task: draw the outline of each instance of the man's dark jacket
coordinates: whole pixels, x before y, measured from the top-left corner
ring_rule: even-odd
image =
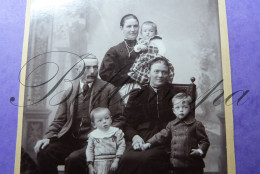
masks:
[[[100,79],[96,79],[92,85],[92,89],[90,97],[89,112],[93,109],[97,107],[106,107],[110,110],[113,121],[112,125],[121,128],[125,125],[125,118],[122,113],[122,108],[120,104],[121,100],[119,93],[117,93],[116,89],[113,85],[106,82]],[[76,105],[75,104],[76,99],[79,94],[79,82],[76,82],[73,87],[67,90],[64,94],[61,100],[62,102],[59,106],[54,119],[44,137],[45,138],[54,139],[62,137],[66,133],[68,132],[72,125],[73,119],[76,115],[74,114]],[[87,112],[86,115],[90,115]],[[85,138],[87,139],[88,134]],[[91,124],[88,125],[91,126]]]

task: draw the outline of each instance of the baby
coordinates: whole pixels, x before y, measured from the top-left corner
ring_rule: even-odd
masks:
[[[147,84],[149,81],[147,74],[148,72],[148,63],[153,59],[160,56],[164,56],[166,51],[166,49],[163,42],[161,37],[157,35],[157,28],[156,24],[150,21],[147,21],[142,24],[140,35],[141,33],[141,38],[139,38],[138,43],[134,48],[135,52],[140,52],[141,54],[137,57],[128,74],[131,78],[137,82],[142,85]],[[172,65],[173,64],[169,63],[170,67],[169,68],[169,80],[167,80],[171,83],[173,79],[174,70]]]
[[[87,162],[89,170],[89,174],[106,174],[116,171],[120,157],[122,156],[125,149],[125,145],[124,134],[120,129],[111,126],[112,121],[109,109],[101,107],[99,107],[92,110],[90,115],[92,124],[96,129],[89,134],[88,145],[86,150],[86,154]]]
[[[190,104],[192,100],[190,96],[188,96],[184,93],[177,93],[172,99],[173,111],[177,118],[173,121],[169,122],[165,129],[162,130],[147,141],[147,143],[143,145],[142,149],[145,150],[157,144],[165,141],[165,139],[171,137],[171,154],[170,161],[173,166],[174,174],[184,174],[182,173],[191,174],[203,174],[203,169],[205,165],[202,158],[206,156],[207,151],[209,147],[210,143],[205,131],[205,128],[202,123],[196,120],[190,113]]]
[[[147,21],[143,23],[141,27],[141,36],[138,40],[138,44],[134,47],[135,52],[138,52],[147,50],[148,46],[155,47],[158,49],[158,54],[165,56],[166,49],[163,42],[161,37],[157,35],[157,28],[156,24],[150,21]]]

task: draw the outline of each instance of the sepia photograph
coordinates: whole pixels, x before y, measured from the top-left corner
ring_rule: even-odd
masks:
[[[26,25],[28,37],[24,42],[23,59],[20,72],[20,86],[19,119],[17,143],[15,173],[20,174],[165,174],[235,174],[233,137],[232,92],[223,89],[231,89],[229,75],[229,55],[224,56],[223,43],[227,38],[227,30],[222,30],[222,13],[225,9],[225,1],[219,0],[108,0],[54,0],[50,1],[32,0],[27,2],[27,21]]]

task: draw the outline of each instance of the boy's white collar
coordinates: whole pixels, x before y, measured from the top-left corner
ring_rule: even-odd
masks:
[[[96,129],[90,133],[90,137],[91,136],[95,138],[106,138],[110,137],[115,134],[115,132],[119,130],[119,128],[113,127],[112,126],[106,131],[102,131],[98,129]]]

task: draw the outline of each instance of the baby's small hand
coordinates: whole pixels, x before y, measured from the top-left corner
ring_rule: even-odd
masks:
[[[138,44],[147,44],[147,40],[145,39],[140,39],[138,42]]]
[[[200,149],[192,149],[190,155],[197,156],[202,156],[203,154],[202,150]]]
[[[149,149],[151,145],[150,143],[146,143],[142,145],[142,149],[143,151]]]
[[[115,172],[118,167],[118,161],[116,160],[114,160],[111,166],[110,170],[114,172],[114,170]]]
[[[142,51],[141,47],[139,46],[141,45],[137,45],[134,47],[134,51],[138,53],[138,52]]]
[[[147,50],[147,46],[144,44],[140,44],[139,47],[142,51]]]

